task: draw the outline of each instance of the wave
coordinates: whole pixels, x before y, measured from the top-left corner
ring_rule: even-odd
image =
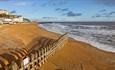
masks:
[[[106,25],[100,25],[102,26],[96,25],[80,25],[68,23],[69,24],[57,23],[48,23],[46,24],[40,24],[40,26],[48,30],[49,31],[50,31],[62,34],[66,32],[70,33],[69,34],[69,37],[71,37],[77,40],[85,42],[91,44],[93,46],[103,50],[111,52],[115,52],[115,42],[114,44],[115,40],[115,29],[111,29],[111,27]]]

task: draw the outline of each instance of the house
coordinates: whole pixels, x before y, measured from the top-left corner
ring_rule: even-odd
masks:
[[[3,23],[0,19],[0,24],[4,24]]]
[[[5,15],[11,14],[6,10],[0,9],[0,14],[7,14]]]
[[[12,22],[23,22],[23,19],[25,19],[21,16],[17,16],[14,18],[12,18]]]
[[[19,15],[15,15],[11,14],[6,10],[0,9],[0,24],[12,24],[17,23],[24,22],[24,17],[23,17]]]

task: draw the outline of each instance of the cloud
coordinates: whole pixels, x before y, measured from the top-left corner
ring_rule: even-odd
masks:
[[[68,1],[69,0],[49,0],[49,3],[53,5],[53,6],[66,4]]]
[[[41,17],[44,19],[56,19],[56,17]]]
[[[108,14],[112,15],[115,14],[115,11],[113,11]]]
[[[91,17],[94,18],[103,17],[99,14],[97,14],[93,16]]]
[[[1,2],[6,1],[10,1],[8,0],[0,0],[0,2],[3,1]]]
[[[70,9],[66,8],[61,9],[63,8],[57,8],[54,10],[62,12],[66,11],[70,11],[68,10]]]
[[[61,9],[61,11],[68,11],[68,8],[64,8],[66,9]]]
[[[14,10],[9,13],[16,13],[16,10]]]
[[[61,8],[57,8],[54,10],[59,11],[61,10]]]
[[[98,12],[106,12],[106,9],[103,9]]]
[[[21,6],[21,7],[25,6],[34,5],[34,3],[30,2],[16,2],[16,3],[12,5],[17,6]]]
[[[106,17],[111,17],[115,16],[115,12],[114,11],[110,11],[112,12],[101,14]]]
[[[48,1],[44,1],[46,2],[41,5],[44,6],[49,6],[47,5],[56,6],[63,5],[67,4],[70,0],[46,0]]]
[[[60,12],[58,13],[60,13],[65,16],[72,17],[78,16],[82,16],[82,13],[76,13],[70,10],[68,9],[70,8],[56,8],[55,10]]]
[[[81,13],[75,13],[71,11],[70,11],[65,14],[65,15],[69,17],[81,16],[83,14]]]
[[[71,1],[73,0],[47,0],[44,5],[46,6],[47,5],[51,5],[55,6],[59,5],[63,5],[67,4]],[[92,1],[97,4],[101,4],[109,6],[115,6],[115,0],[89,0],[87,1]],[[86,0],[81,0],[84,1]],[[76,0],[76,1],[77,1],[78,0]]]
[[[92,0],[95,1],[99,4],[103,4],[109,6],[115,6],[115,0]]]
[[[112,12],[106,12],[97,14],[91,17],[93,18],[106,17],[115,17],[115,11],[110,11]]]

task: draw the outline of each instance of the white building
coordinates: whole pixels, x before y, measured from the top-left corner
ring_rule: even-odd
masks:
[[[6,18],[2,19],[0,19],[0,24],[13,24],[12,19]]]
[[[3,21],[0,20],[0,24],[3,24]]]
[[[18,23],[23,22],[24,22],[24,17],[18,15],[14,15],[10,14],[7,10],[0,9],[0,16],[1,14],[0,20],[0,24],[14,24],[20,22]],[[6,15],[1,15],[4,14]]]
[[[23,17],[22,16],[18,16],[14,18],[13,17],[12,22],[23,22]]]
[[[0,14],[8,14],[6,15],[11,14],[6,10],[0,9]]]

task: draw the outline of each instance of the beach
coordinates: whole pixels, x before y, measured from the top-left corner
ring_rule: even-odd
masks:
[[[69,38],[68,43],[60,50],[55,53],[57,54],[52,55],[54,56],[49,57],[47,61],[40,69],[41,70],[114,70],[115,68],[115,60],[114,60],[115,58],[114,53],[104,51],[94,47],[94,46],[88,44],[83,42],[77,41],[73,39]],[[48,34],[47,35],[48,37]],[[50,35],[49,36],[50,38]]]
[[[48,59],[48,60],[41,68],[41,70],[114,70],[115,68],[114,59],[114,57],[115,59],[114,54],[105,52],[102,51],[93,47],[92,46],[85,43],[80,42],[73,40],[69,40],[69,43],[62,49],[54,55]]]
[[[68,40],[68,41],[64,46],[63,48],[57,51],[52,56],[48,57],[48,58],[44,64],[38,69],[42,70],[115,70],[115,53],[109,52],[104,51],[94,47],[91,45],[80,41],[76,41],[76,40],[69,37]],[[9,37],[7,38],[12,39],[14,38],[15,40],[12,41],[16,41],[16,45],[20,44],[18,45],[20,46],[15,46],[13,43],[10,47],[9,45],[10,49],[12,46],[12,48],[16,47],[21,48],[25,47],[29,49],[31,48],[27,45],[32,45],[30,44],[33,39],[37,37],[43,37],[41,36],[46,37],[52,39],[59,39],[57,38],[61,35],[53,32],[48,31],[45,29],[41,27],[40,28],[38,24],[16,24],[14,25],[8,25],[7,27],[7,25],[0,28],[0,31],[4,33],[1,34],[1,37],[3,36],[4,37]],[[6,40],[2,39],[2,38],[0,39],[3,40],[6,42],[8,41],[5,39]],[[1,49],[5,49],[3,48],[5,47],[1,48]],[[2,44],[3,42],[1,41],[1,42]],[[5,52],[7,51],[2,51]],[[10,38],[11,36],[12,38]]]
[[[0,70],[115,70],[115,0],[0,0]]]
[[[115,60],[114,60],[115,58],[114,53],[108,52],[98,49],[93,46],[83,42],[77,41],[73,39],[69,38],[68,42],[61,50],[56,52],[56,54],[51,57],[49,57],[47,61],[41,68],[41,70],[114,70],[115,68]]]

